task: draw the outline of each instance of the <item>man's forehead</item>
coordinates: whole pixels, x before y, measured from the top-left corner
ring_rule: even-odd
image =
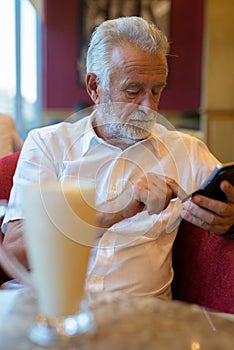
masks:
[[[118,72],[120,75],[122,71],[126,76],[136,76],[138,75],[144,77],[144,75],[148,75],[148,78],[152,74],[157,74],[162,75],[162,77],[167,75],[167,63],[165,55],[160,53],[156,56],[152,54],[148,54],[141,50],[136,50],[131,48],[127,50],[123,50],[122,48],[115,48],[112,53],[112,63],[115,65],[111,73]]]

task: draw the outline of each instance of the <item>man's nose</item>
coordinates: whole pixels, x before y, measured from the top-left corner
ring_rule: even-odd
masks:
[[[151,93],[153,92],[148,92],[150,93],[146,93],[141,99],[141,101],[139,101],[139,109],[145,110],[149,110],[157,111],[158,109],[158,107],[159,99],[155,98],[155,96]]]

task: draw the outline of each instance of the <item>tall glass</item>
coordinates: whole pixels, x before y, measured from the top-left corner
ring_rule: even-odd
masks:
[[[92,180],[83,180],[71,181],[62,184],[58,182],[54,183],[45,183],[38,185],[33,185],[25,188],[24,209],[24,219],[25,239],[33,283],[37,292],[39,313],[30,331],[29,336],[32,341],[43,346],[58,346],[72,342],[76,342],[95,331],[95,326],[92,315],[85,302],[84,293],[84,287],[90,252],[96,237],[95,185]]]

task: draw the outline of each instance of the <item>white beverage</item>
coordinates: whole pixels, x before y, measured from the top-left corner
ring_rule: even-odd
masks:
[[[28,254],[36,289],[38,294],[39,312],[48,317],[65,316],[77,313],[79,310],[80,303],[84,295],[84,287],[88,262],[91,248],[96,237],[95,218],[95,184],[88,180],[79,182],[70,182],[62,184],[58,183],[47,183],[28,187],[25,192],[25,235]]]

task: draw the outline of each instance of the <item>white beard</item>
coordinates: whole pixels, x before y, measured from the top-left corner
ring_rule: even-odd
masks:
[[[128,115],[125,121],[121,122],[119,115],[121,115],[121,110],[123,111],[127,104],[123,103],[112,103],[108,102],[108,103],[98,106],[98,125],[104,127],[106,136],[107,134],[111,138],[115,138],[124,139],[126,143],[131,144],[140,140],[145,139],[151,134],[154,123],[155,125],[157,113],[153,111],[149,110],[149,114],[138,109],[136,104],[136,110]]]

